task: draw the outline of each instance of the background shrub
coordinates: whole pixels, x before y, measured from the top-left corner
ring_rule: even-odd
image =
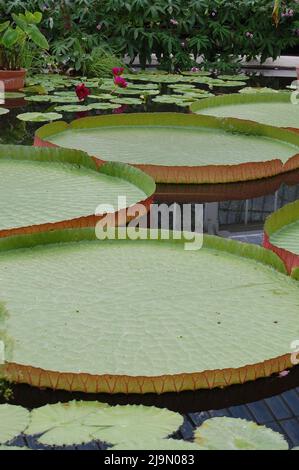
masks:
[[[269,58],[276,59],[286,48],[299,46],[299,0],[282,1],[279,25],[275,26],[272,20],[274,0],[108,0],[0,0],[0,11],[2,20],[9,11],[40,10],[44,13],[43,27],[51,44],[51,53],[59,65],[73,68],[79,72],[87,69],[86,63],[90,60],[90,53],[97,47],[101,50],[109,50],[120,56],[128,56],[132,62],[138,55],[142,67],[151,62],[152,53],[156,55],[162,67],[168,69],[188,69],[193,63],[193,57],[203,56],[206,67],[217,68],[234,67],[240,55],[248,60],[260,56],[262,62]]]

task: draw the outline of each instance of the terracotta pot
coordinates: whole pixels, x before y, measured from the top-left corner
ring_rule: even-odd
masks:
[[[19,89],[24,87],[25,83],[26,71],[25,69],[21,69],[19,70],[0,70],[0,81],[4,82],[4,86],[6,91],[10,91],[19,90]]]

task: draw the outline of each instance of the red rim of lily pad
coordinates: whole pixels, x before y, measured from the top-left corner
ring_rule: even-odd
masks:
[[[93,170],[96,172],[125,180],[134,185],[143,191],[147,197],[141,201],[137,201],[131,208],[128,214],[128,207],[120,210],[116,212],[114,221],[116,225],[127,223],[133,218],[134,211],[141,203],[148,212],[153,199],[153,197],[156,187],[153,179],[141,171],[126,164],[115,162],[101,162],[90,157],[85,152],[74,150],[56,148],[56,149],[37,148],[24,146],[4,145],[0,146],[0,158],[7,158],[7,154],[11,159],[41,162],[66,163]],[[91,215],[82,216],[68,220],[63,220],[55,222],[38,224],[14,228],[4,229],[0,230],[0,238],[8,237],[14,235],[23,235],[48,231],[75,228],[95,227],[98,222],[105,217],[105,214],[100,215],[90,214]]]
[[[227,132],[266,137],[299,146],[299,135],[284,129],[239,119],[229,118],[219,118],[192,114],[170,113],[134,113],[123,115],[110,115],[77,119],[69,124],[63,121],[57,121],[43,126],[35,133],[34,146],[57,147],[57,145],[49,142],[48,138],[70,129],[81,129],[103,127],[134,126],[180,126],[184,127],[218,129]],[[166,166],[153,164],[131,164],[140,169],[153,177],[156,183],[189,184],[218,183],[229,183],[262,179],[285,173],[299,168],[299,152],[284,162],[276,154],[272,160],[228,165],[179,166],[170,165]],[[98,157],[94,160],[100,163],[104,161]]]
[[[284,227],[295,222],[299,221],[299,200],[285,206],[268,217],[264,229],[264,237],[263,246],[277,254],[283,261],[289,274],[292,274],[294,277],[299,279],[299,255],[283,248],[277,246],[271,242],[271,236]]]

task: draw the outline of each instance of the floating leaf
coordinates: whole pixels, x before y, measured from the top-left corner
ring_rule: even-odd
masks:
[[[110,101],[113,103],[121,104],[134,105],[139,105],[143,103],[144,102],[140,99],[136,98],[114,98],[114,99]]]
[[[269,428],[255,424],[257,423],[240,419],[223,417],[206,420],[196,431],[194,435],[196,443],[211,450],[288,450],[288,445],[283,436]]]
[[[278,90],[266,87],[246,87],[240,90],[239,89],[239,93],[246,94],[251,94],[262,93],[260,94],[267,93],[278,93]]]
[[[32,113],[26,113],[20,114],[16,117],[20,120],[28,122],[44,122],[57,120],[62,118],[62,114],[52,112],[48,113],[34,112],[30,112]]]
[[[100,110],[115,109],[119,108],[119,104],[112,102],[114,103],[95,103],[91,104],[87,107],[89,111],[90,110]]]
[[[89,95],[88,99],[105,100],[109,100],[114,98],[116,96],[111,94],[105,93],[107,94],[93,95]]]
[[[50,97],[50,101],[53,103],[80,103],[80,100],[76,97],[78,96],[66,96],[62,95],[62,96],[53,95],[51,96]]]
[[[71,445],[87,443],[93,440],[92,434],[96,428],[83,424],[88,417],[96,415],[99,410],[104,409],[109,406],[106,403],[82,401],[72,401],[67,403],[59,403],[52,405],[48,405],[35,409],[31,413],[30,423],[25,432],[28,435],[41,435],[37,440],[42,444],[51,446],[56,445],[60,446],[65,445]]]
[[[232,81],[242,81],[249,80],[249,78],[251,78],[244,74],[240,74],[236,75],[220,75],[219,74],[218,79]]]
[[[246,86],[246,82],[238,81],[223,81],[220,84],[221,80],[217,81],[217,78],[210,83],[211,86],[218,87],[239,87]]]
[[[210,76],[212,73],[208,71],[200,70],[196,71],[193,71],[195,72],[190,71],[186,71],[180,72],[183,74],[181,75],[190,76]]]
[[[82,112],[89,111],[89,106],[81,105],[67,105],[63,106],[59,106],[55,107],[55,111],[60,112],[68,112],[72,113],[77,112]]]
[[[51,97],[48,95],[33,95],[31,96],[26,96],[25,99],[26,101],[37,102],[47,102],[51,101]]]
[[[10,110],[5,108],[0,107],[0,115],[4,115],[10,112]]]
[[[32,450],[27,447],[10,446],[6,446],[2,445],[4,446],[0,446],[0,451],[25,451]]]
[[[194,451],[203,450],[202,447],[195,443],[190,442],[182,440],[172,439],[149,439],[145,436],[143,439],[139,440],[124,442],[113,447],[108,449],[112,451],[125,450],[183,450]]]
[[[5,99],[15,99],[24,98],[25,96],[25,94],[24,93],[16,92],[5,92]]]
[[[24,431],[27,426],[29,422],[29,411],[22,407],[6,404],[2,404],[4,405],[0,405],[0,443],[4,444],[17,436]]]
[[[134,405],[117,406],[104,409],[89,415],[84,421],[84,425],[95,426],[99,428],[93,431],[93,438],[112,444],[116,444],[139,440],[163,438],[167,437],[176,431],[183,423],[183,418],[180,414],[164,409],[160,409],[155,407],[151,407]]]

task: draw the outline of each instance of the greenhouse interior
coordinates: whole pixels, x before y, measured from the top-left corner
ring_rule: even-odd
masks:
[[[198,464],[202,451],[251,450],[299,450],[299,0],[0,0],[0,450],[93,450],[109,464]]]

